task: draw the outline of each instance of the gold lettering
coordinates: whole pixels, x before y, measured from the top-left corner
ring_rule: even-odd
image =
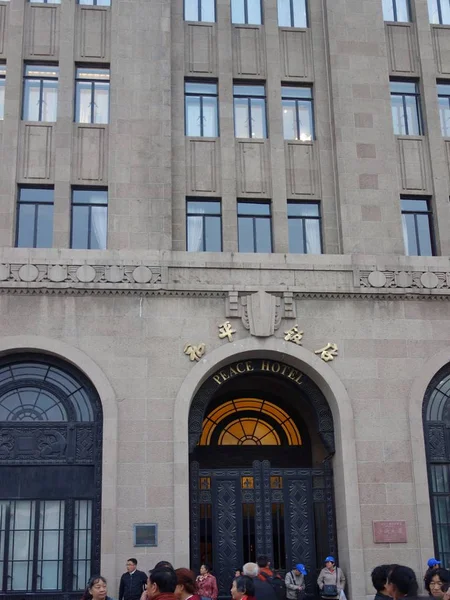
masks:
[[[293,380],[298,372],[296,369],[292,368],[291,368],[289,373],[288,374],[288,378]]]
[[[221,385],[222,382],[221,381],[219,375],[214,375],[213,378],[215,382],[219,385]]]
[[[272,372],[274,373],[278,373],[280,370],[280,364],[277,362],[273,363],[272,364]]]
[[[231,366],[230,367],[230,376],[232,376],[233,374],[233,376],[237,375],[237,373],[235,369]]]
[[[300,384],[300,382],[303,376],[302,373],[299,373],[298,377],[294,380],[296,382],[294,383]]]
[[[223,381],[225,381],[229,379],[229,375],[224,372],[225,371],[220,371],[219,374],[222,378]]]
[[[253,371],[253,366],[251,362],[252,361],[247,361],[245,362],[246,368],[246,370],[249,371]]]
[[[283,375],[285,375],[286,370],[288,367],[288,365],[284,364],[282,368],[281,373]]]
[[[269,371],[270,369],[270,363],[268,361],[262,360],[261,370],[264,371],[264,370]]]
[[[239,374],[245,372],[244,364],[242,362],[238,362],[240,363],[237,363],[236,368]]]

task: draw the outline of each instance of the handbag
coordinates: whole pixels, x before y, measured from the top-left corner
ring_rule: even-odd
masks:
[[[336,598],[339,594],[337,586],[338,578],[338,567],[336,567],[336,584],[324,584],[324,585],[321,592],[321,596],[327,598]]]

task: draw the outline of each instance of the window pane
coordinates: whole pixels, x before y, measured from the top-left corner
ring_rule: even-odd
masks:
[[[58,81],[43,81],[42,102],[42,121],[49,122],[55,122],[57,115],[57,95]]]
[[[37,207],[38,213],[37,226],[36,247],[41,248],[51,248],[53,243],[53,204],[49,204],[45,205],[40,205]]]
[[[206,94],[210,94],[217,95],[217,84],[211,83],[185,82],[185,92],[191,94],[199,95]]]
[[[382,0],[383,15],[384,21],[395,21],[393,6],[393,0]]]
[[[293,22],[294,27],[305,28],[307,27],[306,0],[293,0],[294,24]]]
[[[287,209],[288,217],[295,216],[304,216],[319,217],[319,205],[312,203],[289,203]]]
[[[196,96],[186,96],[185,100],[186,104],[186,135],[191,136],[201,136],[200,119],[200,98]]]
[[[278,25],[283,27],[289,27],[293,26],[291,19],[290,0],[278,0]]]
[[[256,232],[256,252],[272,252],[271,235],[271,226],[270,219],[266,218],[262,219],[257,217],[255,220]]]
[[[44,188],[21,188],[19,191],[19,200],[22,202],[37,202],[41,203],[44,202],[53,203],[53,190]]]
[[[91,242],[90,249],[106,249],[107,243],[107,207],[103,206],[93,206],[91,209]]]
[[[253,225],[253,219],[248,217],[238,217],[238,248],[239,252],[254,252]]]
[[[297,139],[296,107],[296,104],[294,100],[283,100],[282,104],[283,108],[283,123],[284,139]]]
[[[201,9],[202,7],[201,21],[206,22],[215,22],[215,0],[202,0]]]
[[[209,217],[205,217],[205,250],[208,251],[220,252],[222,250],[221,235],[221,217],[211,217],[207,216]]]
[[[236,138],[250,138],[249,122],[248,105],[248,100],[245,98],[235,98],[234,101],[235,134]]]
[[[450,136],[450,114],[449,99],[444,97],[437,98],[438,99],[441,128],[442,136]]]
[[[408,124],[408,135],[420,135],[421,131],[419,120],[418,111],[418,98],[410,96],[405,96],[406,109],[406,113]]]
[[[303,219],[292,219],[288,219],[289,250],[290,253],[304,253],[303,223]]]
[[[40,81],[36,80],[25,80],[24,98],[23,119],[26,121],[39,121],[39,110],[40,88]]]
[[[251,98],[251,138],[266,138],[266,126],[265,103],[265,99],[256,98]]]
[[[46,78],[53,77],[58,78],[59,69],[57,66],[51,65],[26,65],[25,70],[25,74],[30,77],[42,77]]]
[[[397,22],[409,22],[410,20],[409,9],[409,0],[396,0],[397,16]]]
[[[0,79],[0,120],[4,120],[4,108],[5,88],[5,79]]]
[[[232,23],[240,24],[245,23],[245,17],[244,4],[245,0],[231,0],[231,9]]]
[[[306,237],[306,252],[309,254],[321,254],[321,242],[320,221],[317,219],[305,219]]]
[[[401,199],[401,207],[402,211],[424,212],[428,212],[428,204],[427,200]]]
[[[303,87],[297,86],[299,87],[289,86],[282,86],[282,95],[283,99],[286,98],[295,98],[299,99],[306,98],[312,98],[312,91],[311,87]]]
[[[418,214],[416,217],[419,240],[420,252],[420,256],[432,256],[433,252],[432,251],[431,237],[430,226],[430,215],[422,215]]]
[[[96,4],[99,6],[110,6],[111,4],[111,0],[97,0]]]
[[[72,233],[71,248],[78,249],[84,249],[88,248],[89,211],[89,207],[81,206],[73,206],[72,211]]]
[[[417,85],[413,82],[391,81],[390,84],[390,88],[391,92],[399,93],[414,94],[417,92]]]
[[[305,101],[298,101],[298,112],[300,135],[300,141],[311,141],[313,138],[312,108],[311,102]]]
[[[187,250],[193,252],[199,252],[204,250],[203,243],[203,217],[199,216],[188,216],[187,223]]]
[[[402,214],[403,231],[405,247],[405,251],[406,255],[411,256],[418,255],[418,250],[416,240],[414,217],[413,214]]]
[[[108,124],[109,120],[109,83],[102,83],[96,82],[95,85],[94,108],[94,123]]]
[[[80,203],[87,204],[107,204],[108,198],[108,192],[105,190],[87,190],[73,190],[72,196],[74,204]]]
[[[188,209],[188,214],[220,214],[221,210],[220,202],[212,201],[188,201],[187,205]]]
[[[218,133],[217,120],[217,98],[213,97],[203,97],[203,135],[207,137],[217,137]]]
[[[73,567],[74,578],[73,583],[73,590],[79,590],[84,589],[85,583],[89,578],[91,573],[90,565],[91,543],[92,502],[89,500],[77,500],[75,503],[75,517],[74,540],[74,544],[73,548],[74,552]]]
[[[450,0],[441,0],[441,4],[442,24],[450,24]]]
[[[36,204],[20,204],[19,207],[17,241],[17,247],[34,247],[34,236],[35,216]]]
[[[248,24],[253,24],[258,25],[262,23],[261,6],[261,0],[247,0],[248,12]]]
[[[394,134],[399,135],[406,135],[406,125],[404,112],[403,107],[403,100],[402,96],[391,96],[392,113]]]
[[[184,7],[184,16],[185,20],[190,21],[198,21],[200,20],[198,12],[198,0],[185,0]]]
[[[91,106],[92,90],[92,86],[91,82],[77,82],[76,87],[76,122],[83,123],[91,123]]]
[[[238,202],[238,215],[266,215],[270,216],[270,205],[267,203],[260,203],[242,202]]]

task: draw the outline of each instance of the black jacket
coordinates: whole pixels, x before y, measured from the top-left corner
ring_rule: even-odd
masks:
[[[253,582],[255,587],[255,594],[256,600],[278,600],[274,590],[269,582],[262,581],[257,578],[253,578]]]
[[[147,582],[147,576],[143,571],[135,570],[131,576],[128,572],[123,574],[120,581],[119,594],[119,600],[139,600],[142,593]]]

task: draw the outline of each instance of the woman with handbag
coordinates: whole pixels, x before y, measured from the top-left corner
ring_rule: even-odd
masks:
[[[305,593],[305,584],[304,577],[307,573],[304,565],[300,563],[295,565],[291,571],[287,572],[285,578],[286,592],[286,596],[287,600],[303,600]]]
[[[331,556],[327,556],[324,561],[326,566],[321,570],[317,581],[320,591],[321,598],[331,600],[340,598],[345,586],[345,577],[341,569],[336,566],[335,559]]]

